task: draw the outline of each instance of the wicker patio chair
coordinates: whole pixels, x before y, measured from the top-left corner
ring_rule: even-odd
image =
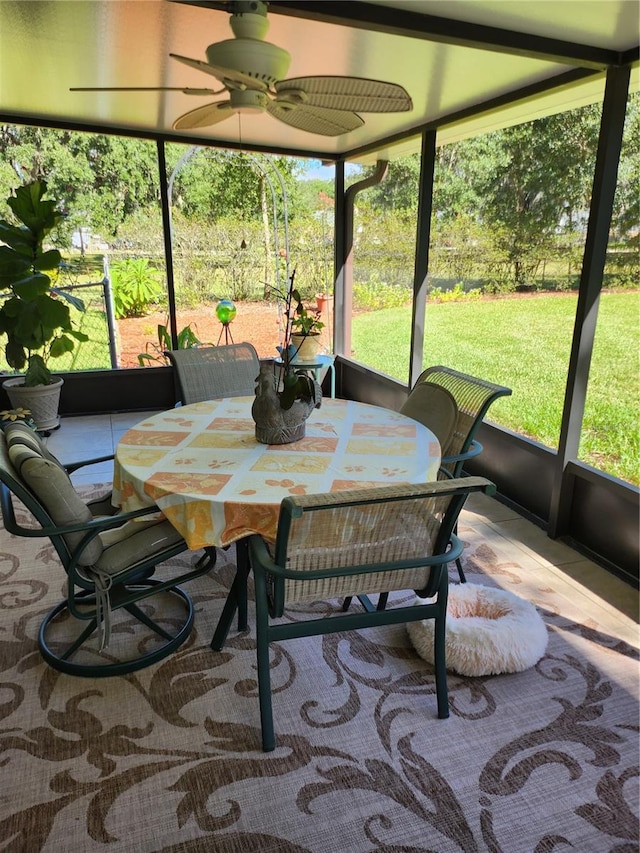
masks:
[[[257,352],[251,343],[241,343],[210,347],[199,347],[168,351],[164,353],[174,368],[176,377],[177,397],[184,405],[219,398],[254,395],[260,366]]]
[[[442,446],[441,476],[456,478],[460,476],[465,462],[482,453],[482,445],[474,437],[490,406],[498,398],[511,395],[512,389],[442,366],[432,366],[423,371],[414,386],[414,390],[421,384],[427,382],[439,385],[449,391],[455,401],[457,408],[456,423],[447,443]]]
[[[98,677],[131,673],[165,658],[188,639],[195,615],[190,598],[178,585],[208,572],[215,561],[215,549],[207,549],[191,568],[162,581],[151,578],[158,564],[189,549],[185,541],[155,507],[120,514],[108,498],[86,504],[74,488],[67,472],[111,457],[103,457],[65,468],[44,446],[37,434],[24,424],[10,424],[0,436],[0,505],[6,531],[16,536],[50,538],[67,575],[67,596],[44,617],[39,630],[38,645],[44,660],[55,669],[71,675]],[[145,637],[132,632],[131,623],[117,633],[118,655],[112,647],[112,613],[122,608],[150,632]],[[31,519],[25,518],[24,508],[13,506],[16,498],[31,514]],[[144,610],[137,605],[144,600]]]
[[[474,436],[491,404],[500,397],[512,395],[511,389],[443,366],[433,366],[426,369],[419,377],[401,411],[430,427],[438,437],[443,451],[438,478],[459,478],[462,474],[464,463],[482,452],[482,444]],[[456,407],[455,425],[446,438],[438,436],[438,419],[445,415],[430,412],[426,404],[429,395],[419,390],[425,385],[432,386],[436,385],[448,392]],[[459,557],[455,561],[461,583],[467,581]],[[437,401],[437,409],[447,409],[442,398]]]
[[[255,582],[257,653],[259,695],[263,749],[270,752],[275,746],[269,664],[269,643],[278,641],[383,624],[394,624],[434,618],[434,654],[438,717],[449,716],[444,639],[448,581],[447,566],[463,549],[452,529],[469,492],[493,492],[493,484],[483,478],[466,478],[415,485],[396,484],[377,488],[285,498],[281,505],[276,542],[272,552],[259,535],[249,537],[249,559]],[[346,596],[357,596],[364,611],[305,619],[297,612],[295,621],[272,624],[292,604]],[[248,567],[240,567],[212,639],[212,648],[221,651],[239,603],[244,604]],[[435,597],[427,604],[402,603],[381,610],[375,609],[368,597],[370,593],[415,589],[422,598]]]
[[[458,413],[456,401],[452,394],[444,387],[435,383],[425,381],[417,383],[402,406],[400,412],[424,424],[435,434],[442,449],[448,445],[457,420]]]

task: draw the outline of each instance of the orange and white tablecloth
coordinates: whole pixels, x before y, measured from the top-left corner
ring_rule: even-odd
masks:
[[[173,409],[146,419],[124,434],[117,446],[114,474],[114,498],[126,512],[156,503],[193,549],[227,545],[254,532],[275,540],[280,503],[287,494],[313,494],[402,482],[424,482],[436,479],[441,450],[434,434],[423,425],[394,411],[353,401],[326,399],[307,421],[305,439],[287,445],[269,446],[256,442],[251,410],[254,396],[203,402]]]

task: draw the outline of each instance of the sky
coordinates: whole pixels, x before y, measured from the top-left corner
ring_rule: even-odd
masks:
[[[334,165],[323,167],[320,160],[307,160],[308,166],[304,174],[300,176],[305,180],[319,179],[326,180],[333,180],[334,176]],[[347,176],[360,170],[359,166],[355,164],[346,164],[345,169],[345,175]]]

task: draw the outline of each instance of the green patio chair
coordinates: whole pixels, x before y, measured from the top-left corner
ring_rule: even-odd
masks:
[[[47,664],[67,674],[90,677],[112,676],[133,672],[165,658],[187,640],[193,624],[194,611],[190,598],[179,585],[209,571],[215,561],[215,549],[206,549],[190,568],[161,581],[151,577],[159,564],[189,549],[186,543],[173,526],[160,515],[156,506],[122,514],[110,503],[110,493],[102,499],[85,503],[71,482],[68,471],[111,458],[103,457],[65,468],[46,448],[37,434],[26,425],[15,422],[0,432],[0,505],[6,531],[14,536],[49,538],[67,575],[67,597],[53,607],[39,626],[38,647]],[[118,630],[112,615],[122,608],[142,626],[144,637],[132,628],[133,621]],[[24,508],[13,506],[17,498],[31,516],[25,518]],[[117,633],[118,655],[110,645]]]
[[[263,749],[270,752],[275,746],[269,664],[269,645],[273,642],[377,625],[402,623],[431,618],[435,620],[434,654],[438,717],[449,716],[444,639],[448,581],[447,566],[463,549],[453,530],[459,513],[470,492],[493,492],[493,484],[483,478],[468,478],[414,485],[396,484],[377,488],[285,498],[281,505],[275,548],[271,549],[259,535],[248,539],[249,563],[238,562],[238,571],[212,639],[212,649],[222,650],[238,605],[244,605],[249,565],[253,569],[255,585],[258,680]],[[363,608],[362,612],[341,613],[338,601],[335,615],[304,619],[298,611],[295,622],[270,622],[283,616],[288,605],[325,599],[339,599],[345,596],[357,596]],[[390,606],[382,610],[375,609],[368,597],[371,593],[415,589],[421,598],[434,597],[429,603]]]

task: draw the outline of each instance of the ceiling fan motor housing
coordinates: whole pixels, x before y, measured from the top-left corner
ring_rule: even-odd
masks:
[[[231,39],[209,45],[206,51],[207,60],[210,65],[240,72],[253,78],[269,87],[273,86],[275,82],[284,78],[290,65],[291,57],[287,51],[275,45],[256,39]]]
[[[268,96],[265,92],[248,89],[246,90],[232,89],[229,92],[231,106],[238,112],[243,113],[259,113],[265,110],[269,101]]]

